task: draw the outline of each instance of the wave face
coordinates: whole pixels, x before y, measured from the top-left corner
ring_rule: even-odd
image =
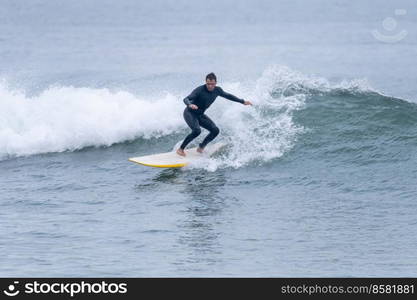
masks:
[[[314,159],[334,165],[344,165],[365,166],[371,164],[382,164],[404,162],[410,159],[415,159],[417,142],[417,105],[408,101],[384,95],[372,89],[361,81],[353,81],[349,83],[345,82],[323,90],[312,89],[307,92],[308,97],[307,104],[304,109],[297,112],[294,116],[295,123],[302,123],[304,127],[308,128],[300,141],[297,145],[296,158],[301,160],[305,157],[310,160]]]
[[[392,154],[395,150],[395,142],[415,143],[417,118],[417,109],[415,104],[383,95],[374,90],[363,80],[344,81],[333,85],[323,78],[305,75],[282,66],[273,66],[265,70],[257,81],[249,83],[232,82],[221,85],[228,91],[254,102],[254,107],[246,107],[218,99],[208,112],[221,129],[221,138],[228,140],[229,148],[222,156],[198,166],[213,169],[223,166],[238,168],[252,163],[262,163],[279,157],[288,152],[296,145],[298,153],[308,157],[319,155],[355,154],[355,159],[359,160],[357,149],[374,149],[377,157],[382,145],[387,148],[393,143]],[[182,118],[183,105],[182,100],[187,91],[180,95],[166,93],[164,97],[140,96],[124,91],[111,91],[107,89],[64,87],[51,87],[34,97],[27,97],[24,93],[8,88],[5,81],[0,86],[0,159],[52,152],[72,151],[91,146],[107,146],[126,141],[159,137],[172,139],[180,133],[186,135],[188,130]]]

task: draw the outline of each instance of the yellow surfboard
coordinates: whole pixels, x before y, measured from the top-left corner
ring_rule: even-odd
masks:
[[[186,157],[182,157],[175,152],[176,151],[170,152],[150,155],[137,157],[129,158],[129,161],[140,164],[145,166],[163,168],[178,168],[183,167],[192,162],[198,160],[202,158],[207,158],[211,156],[223,148],[227,144],[219,142],[214,144],[209,144],[204,150],[202,154],[197,152],[196,148],[185,149]]]

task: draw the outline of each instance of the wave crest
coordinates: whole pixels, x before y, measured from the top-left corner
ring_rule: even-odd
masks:
[[[0,159],[4,158],[50,152],[72,151],[91,146],[109,146],[116,143],[142,138],[164,137],[179,133],[186,135],[189,130],[182,117],[183,104],[181,99],[187,92],[177,95],[168,92],[163,96],[149,95],[143,97],[124,91],[112,91],[108,89],[79,88],[71,87],[50,87],[37,96],[28,98],[23,92],[9,89],[5,82],[0,83]],[[255,162],[264,162],[281,156],[293,147],[302,133],[318,124],[330,127],[345,118],[343,122],[358,122],[347,118],[349,111],[363,119],[367,117],[362,113],[369,110],[369,105],[379,108],[373,110],[378,118],[388,110],[384,105],[390,106],[397,99],[385,96],[372,89],[366,80],[353,80],[332,84],[324,78],[302,74],[287,67],[275,65],[265,70],[257,81],[247,84],[232,81],[223,85],[224,89],[246,99],[253,101],[255,105],[251,108],[218,100],[210,109],[208,113],[219,126],[222,132],[221,138],[229,142],[228,151],[203,168],[214,170],[220,166],[233,167],[237,168]]]

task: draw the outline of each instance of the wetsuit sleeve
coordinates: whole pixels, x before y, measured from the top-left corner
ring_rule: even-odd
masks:
[[[219,96],[220,96],[232,101],[237,102],[244,104],[244,100],[237,97],[232,94],[226,92],[221,88],[219,86]]]
[[[193,100],[195,100],[196,99],[198,95],[200,90],[199,87],[195,89],[191,92],[191,94],[184,98],[183,101],[187,106],[191,104],[193,104]]]

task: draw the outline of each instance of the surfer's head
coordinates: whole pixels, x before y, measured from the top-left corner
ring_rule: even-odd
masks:
[[[217,81],[216,75],[214,73],[210,73],[206,75],[206,87],[208,91],[213,91],[216,85]]]

